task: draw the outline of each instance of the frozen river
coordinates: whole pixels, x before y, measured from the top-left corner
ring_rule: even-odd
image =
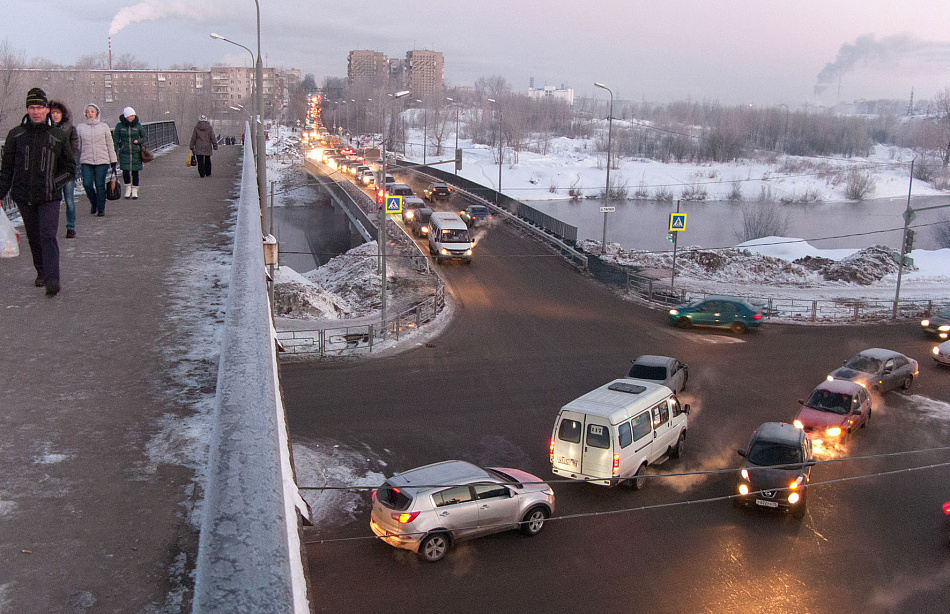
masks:
[[[781,236],[802,238],[819,248],[861,248],[879,244],[900,248],[903,224],[902,214],[908,202],[905,197],[854,202],[810,204],[781,204],[767,205],[757,202],[734,203],[719,201],[700,202],[681,201],[679,211],[687,214],[686,229],[679,237],[678,246],[727,247],[742,242],[743,211],[759,207],[775,207],[780,217],[787,221]],[[676,202],[667,202],[626,200],[610,202],[617,210],[607,214],[607,242],[620,244],[624,249],[667,250],[672,247],[668,240],[669,214],[676,211]],[[589,239],[601,240],[603,235],[604,214],[599,211],[604,202],[599,199],[586,199],[579,201],[527,201],[529,205],[560,220],[578,227],[578,240]],[[946,209],[919,213],[911,226],[916,226],[946,220],[950,223],[950,206]],[[931,227],[919,227],[917,231],[915,248],[938,249]],[[912,198],[912,208],[950,204],[950,197],[929,197]]]

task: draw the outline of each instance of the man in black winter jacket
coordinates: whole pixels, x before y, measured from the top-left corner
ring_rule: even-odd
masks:
[[[59,249],[56,237],[63,186],[75,176],[75,162],[67,134],[50,124],[48,100],[42,89],[33,87],[26,96],[27,113],[22,122],[8,133],[0,166],[0,199],[9,191],[21,214],[37,275],[34,285],[45,288],[48,296],[55,296],[60,290]]]

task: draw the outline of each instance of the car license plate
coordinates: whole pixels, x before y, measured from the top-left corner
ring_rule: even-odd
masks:
[[[756,499],[756,505],[771,508],[777,508],[779,502]]]

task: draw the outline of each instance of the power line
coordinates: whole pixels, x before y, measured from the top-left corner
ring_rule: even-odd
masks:
[[[898,457],[934,452],[943,452],[950,451],[950,446],[946,447],[929,448],[879,454],[813,461],[816,466],[847,462],[864,461]],[[672,478],[713,475],[738,472],[738,468],[727,468],[711,470],[657,474],[645,474],[639,477],[648,478]],[[325,486],[319,487],[297,486],[298,490],[376,490],[379,486],[351,485],[342,485],[338,486]],[[544,480],[536,482],[508,482],[504,484],[529,484],[533,485],[559,483],[576,483],[586,481],[602,481],[602,479],[580,480],[565,478],[564,479]],[[425,488],[463,486],[468,484],[412,484],[411,488]],[[801,467],[802,463],[788,463],[790,464],[768,466],[774,469],[784,469]]]
[[[741,495],[735,494],[665,503],[594,512],[582,512],[548,518],[544,522],[560,521],[609,516],[693,505],[705,504],[735,499]],[[895,475],[925,470],[950,467],[950,461],[921,466],[878,472],[857,476],[850,476],[817,482],[809,482],[806,488],[810,489],[816,487],[855,481],[871,478]],[[338,543],[382,539],[376,535],[344,538],[333,538],[309,541],[303,542],[308,545]],[[423,535],[427,532],[407,532],[402,535]],[[502,523],[494,527],[507,527],[511,523]],[[476,527],[465,527],[456,530],[463,530]],[[755,491],[749,494],[756,494],[763,491]],[[789,489],[776,489],[784,492]],[[730,472],[737,472],[733,468]],[[521,521],[519,525],[525,522]]]

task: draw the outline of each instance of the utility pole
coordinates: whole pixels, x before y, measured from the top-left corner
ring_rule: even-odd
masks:
[[[895,296],[892,314],[892,320],[897,318],[900,291],[905,254],[908,246],[908,233],[915,232],[909,229],[909,225],[913,221],[915,214],[911,207],[911,195],[913,176],[913,171],[915,160],[911,161],[907,205],[903,217],[905,222],[902,235],[900,257]],[[911,243],[913,242],[913,233],[910,238]]]

